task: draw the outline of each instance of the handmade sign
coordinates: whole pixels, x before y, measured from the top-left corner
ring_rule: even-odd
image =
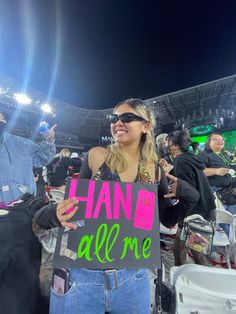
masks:
[[[70,180],[68,184],[65,198],[76,196],[79,201],[77,213],[70,219],[79,227],[75,230],[68,230],[64,228],[60,228],[57,241],[56,250],[54,257],[54,267],[58,268],[62,267],[67,268],[79,268],[83,267],[97,269],[132,267],[161,268],[159,233],[158,206],[157,197],[157,186],[153,184],[133,183],[124,183],[120,182],[80,179],[75,178]]]

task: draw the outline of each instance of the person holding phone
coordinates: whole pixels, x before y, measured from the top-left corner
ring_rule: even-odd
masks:
[[[33,171],[33,167],[42,167],[47,165],[52,160],[56,150],[54,142],[55,133],[54,131],[55,125],[45,133],[43,141],[38,145],[28,139],[13,135],[7,132],[7,121],[3,113],[0,111],[0,160],[1,158],[0,167],[0,203],[3,206],[17,199],[26,193],[35,194],[36,196],[36,184]]]
[[[108,118],[114,143],[107,148],[99,147],[92,148],[83,162],[80,173],[80,178],[85,179],[104,180],[128,182],[143,182],[153,184],[159,184],[158,189],[160,220],[167,226],[176,224],[182,212],[181,208],[194,206],[198,199],[198,192],[184,181],[171,177],[175,181],[172,192],[169,194],[168,184],[163,170],[159,167],[153,132],[155,125],[155,119],[153,114],[141,99],[128,99],[118,104],[114,109],[113,113]],[[50,302],[50,314],[78,313],[95,314],[101,314],[106,312],[128,314],[149,314],[151,303],[149,277],[146,269],[123,269],[96,270],[86,269],[70,269],[70,289],[63,295],[56,293],[52,288]],[[53,205],[42,208],[35,216],[35,222],[42,227],[47,228],[60,225],[69,228],[77,228],[74,224],[67,221],[77,212],[77,200],[72,198],[60,202],[57,206]],[[181,199],[176,206],[171,206],[168,197],[177,196]],[[66,210],[73,205],[75,209],[67,214]]]

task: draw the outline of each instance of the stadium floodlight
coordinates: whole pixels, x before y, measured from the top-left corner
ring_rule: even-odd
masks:
[[[27,95],[18,93],[15,93],[14,95],[14,99],[20,104],[24,105],[28,105],[32,103],[32,101]]]
[[[50,105],[46,103],[41,105],[41,109],[46,113],[51,113],[52,111],[52,109]]]

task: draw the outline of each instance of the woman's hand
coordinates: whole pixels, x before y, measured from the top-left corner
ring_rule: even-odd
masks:
[[[165,174],[167,174],[173,169],[173,165],[169,164],[163,157],[159,162],[159,164],[163,167]]]
[[[44,135],[44,139],[46,142],[50,142],[54,143],[55,139],[55,132],[54,130],[57,126],[57,124],[53,125]]]
[[[77,228],[77,225],[73,223],[66,221],[73,217],[75,213],[76,213],[78,208],[77,203],[78,205],[78,200],[75,198],[70,198],[59,202],[56,209],[56,214],[58,219],[63,227],[76,230],[75,229]],[[71,212],[67,214],[66,211],[73,206],[74,208]]]
[[[215,175],[223,176],[229,172],[229,169],[227,168],[220,167],[222,168],[216,168],[215,171]]]

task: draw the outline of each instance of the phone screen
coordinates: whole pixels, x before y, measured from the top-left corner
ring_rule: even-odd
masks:
[[[65,279],[64,279],[60,277],[55,274],[54,273],[53,286],[53,290],[58,293],[60,294],[64,294],[66,292],[65,289]]]
[[[69,283],[69,274],[66,269],[54,269],[53,276],[53,280],[52,287],[55,292],[59,294],[64,294],[68,291]]]

